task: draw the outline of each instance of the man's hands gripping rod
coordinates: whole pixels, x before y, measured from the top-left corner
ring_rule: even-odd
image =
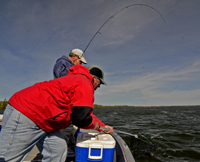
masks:
[[[99,129],[103,129],[101,130],[105,133],[113,133],[114,132],[113,127],[106,125],[104,126],[106,127],[99,126]]]
[[[99,124],[97,121],[96,124],[94,128],[92,129],[96,130],[100,129],[105,133],[113,133],[114,132],[113,127],[109,126],[110,125],[105,125],[105,127],[99,126]]]

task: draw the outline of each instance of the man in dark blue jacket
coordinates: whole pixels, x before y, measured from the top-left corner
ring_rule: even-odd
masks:
[[[83,51],[79,49],[73,49],[69,54],[69,56],[68,57],[64,55],[56,61],[56,65],[55,63],[53,70],[54,78],[58,78],[64,76],[66,76],[70,67],[77,64],[81,64],[82,63],[87,64],[87,61],[85,60]]]

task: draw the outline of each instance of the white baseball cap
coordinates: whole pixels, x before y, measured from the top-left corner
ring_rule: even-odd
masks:
[[[69,53],[74,54],[75,54],[80,58],[78,59],[82,59],[80,60],[85,64],[87,64],[87,61],[85,60],[83,51],[79,49],[74,49]]]

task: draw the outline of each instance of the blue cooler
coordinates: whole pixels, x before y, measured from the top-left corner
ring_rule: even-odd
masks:
[[[75,151],[76,151],[76,155],[75,162],[113,162],[114,153],[115,149],[115,143],[116,143],[113,137],[109,134],[90,133],[80,133],[77,138],[76,146]]]

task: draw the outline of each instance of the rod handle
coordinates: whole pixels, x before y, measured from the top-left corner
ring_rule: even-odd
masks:
[[[100,129],[104,130],[109,131],[110,129],[106,127],[99,126],[99,130]]]

